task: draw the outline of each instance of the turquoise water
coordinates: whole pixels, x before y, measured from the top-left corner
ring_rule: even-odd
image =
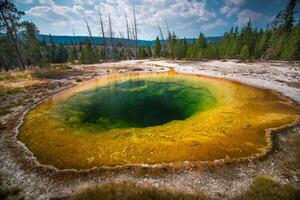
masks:
[[[176,120],[183,120],[192,116],[196,113],[207,109],[211,107],[215,104],[215,99],[206,87],[198,85],[182,80],[149,80],[145,79],[139,80],[134,79],[111,84],[102,87],[98,87],[77,93],[55,107],[54,112],[59,119],[64,121],[67,125],[73,127],[94,129],[95,131],[104,130],[109,130],[118,128],[141,127],[139,128],[161,125]]]

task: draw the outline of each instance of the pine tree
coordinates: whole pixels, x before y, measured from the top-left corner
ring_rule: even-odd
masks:
[[[240,59],[245,60],[249,59],[250,55],[249,47],[246,45],[244,45],[241,51],[240,55]]]
[[[68,49],[68,60],[71,62],[73,62],[78,59],[78,55],[76,46],[74,46]]]
[[[83,64],[92,64],[96,62],[97,60],[96,56],[92,48],[91,43],[89,39],[85,39],[83,47],[81,52],[80,61]]]
[[[282,59],[287,60],[300,60],[300,23],[298,23],[298,25],[293,28],[293,29],[286,39],[284,45],[283,50],[281,56]]]
[[[257,58],[261,58],[268,47],[269,37],[270,36],[268,28],[264,31],[262,29],[259,33],[256,43],[255,48],[255,57]]]
[[[157,56],[157,58],[161,56],[161,45],[160,41],[158,37],[156,37],[155,45],[154,54],[156,58]]]
[[[199,49],[205,49],[207,45],[205,35],[202,33],[199,34],[198,43]]]
[[[62,45],[59,45],[58,49],[57,49],[55,61],[57,63],[65,63],[67,61],[68,57],[68,53],[66,48],[61,44]]]
[[[189,45],[187,49],[187,53],[186,58],[192,60],[196,60],[198,59],[198,55],[199,47],[198,49],[198,44],[195,40],[192,42],[193,43]]]
[[[37,38],[39,32],[35,24],[31,23],[33,22],[24,21],[22,24],[23,29],[25,29],[22,32],[22,36],[24,44],[25,52],[27,63],[29,65],[39,65],[43,62],[41,62],[42,58],[41,46]],[[44,59],[43,64],[45,64],[45,60]]]
[[[287,33],[291,32],[293,28],[294,24],[294,15],[296,11],[295,10],[297,2],[299,3],[299,0],[290,0],[286,9],[285,10],[283,15],[284,19],[283,31]]]
[[[152,57],[152,51],[150,46],[148,45],[147,44],[148,57]]]
[[[20,26],[20,20],[21,18],[25,13],[17,9],[15,4],[10,1],[6,0],[1,0],[0,3],[0,37],[4,33],[10,41],[11,45],[14,49],[13,52],[14,50],[16,56],[15,57],[11,57],[11,59],[15,59],[18,58],[18,62],[19,62],[17,65],[22,69],[26,69],[26,64],[24,58],[24,52],[21,51],[20,43],[18,40],[18,35],[17,31],[19,26]],[[11,64],[13,63],[9,63],[7,64]]]

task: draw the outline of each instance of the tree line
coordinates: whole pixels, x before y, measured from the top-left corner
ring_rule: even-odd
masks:
[[[188,44],[186,39],[178,39],[175,33],[171,34],[170,31],[167,41],[161,40],[157,37],[155,42],[154,53],[154,57],[163,57],[177,59],[197,60],[202,59],[233,59],[252,60],[256,59],[271,60],[300,60],[300,21],[295,23],[295,19],[296,7],[300,0],[290,0],[286,8],[278,13],[271,25],[269,25],[264,29],[258,29],[253,27],[250,18],[246,25],[240,29],[239,27],[231,28],[230,32],[225,32],[221,42],[217,42],[207,43],[206,39],[204,34],[200,33],[198,38],[193,41],[192,43]]]
[[[300,0],[290,0],[286,8],[279,12],[272,23],[264,29],[258,29],[253,27],[250,18],[248,23],[243,28],[235,27],[224,33],[222,41],[208,43],[204,34],[200,33],[198,38],[189,43],[186,39],[179,39],[174,32],[172,35],[168,28],[168,38],[165,41],[159,23],[158,26],[161,36],[156,38],[154,47],[146,46],[138,46],[137,41],[137,29],[134,3],[133,10],[134,21],[131,28],[125,15],[126,33],[120,32],[120,38],[126,38],[127,42],[118,42],[114,37],[110,15],[108,16],[109,26],[108,36],[105,35],[103,22],[101,13],[99,11],[100,28],[104,42],[100,45],[94,45],[91,31],[88,22],[84,18],[89,35],[83,43],[75,43],[72,45],[56,45],[51,36],[49,42],[38,40],[39,31],[34,23],[27,21],[21,21],[21,18],[25,13],[17,9],[15,4],[8,0],[0,0],[0,70],[8,70],[18,68],[25,69],[31,66],[45,67],[52,63],[64,63],[69,62],[86,64],[90,64],[108,60],[138,59],[143,58],[161,57],[173,59],[199,60],[202,59],[262,59],[267,60],[271,59],[290,60],[300,60],[300,21],[295,22],[296,7]],[[105,41],[109,38],[110,42]]]
[[[48,42],[38,40],[39,31],[34,23],[27,21],[21,21],[22,16],[26,14],[22,11],[19,11],[14,3],[8,0],[0,0],[0,70],[8,70],[17,68],[21,69],[25,69],[32,66],[46,67],[53,63],[64,63],[69,62],[86,64],[90,64],[108,60],[116,60],[152,57],[152,50],[150,46],[144,46],[138,47],[137,40],[138,42],[138,35],[135,11],[135,6],[133,3],[133,23],[131,27],[126,16],[126,32],[127,38],[125,43],[117,40],[115,37],[110,16],[108,15],[109,22],[108,27],[109,28],[108,35],[105,35],[104,26],[101,13],[99,11],[100,26],[104,43],[101,45],[93,45],[93,37],[88,22],[85,17],[84,19],[89,35],[83,43],[75,43],[72,45],[56,45],[50,34],[50,41]],[[120,37],[125,39],[125,34],[120,31]]]

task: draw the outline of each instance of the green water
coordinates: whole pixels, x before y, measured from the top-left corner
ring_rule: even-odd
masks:
[[[207,109],[211,107],[215,104],[215,99],[210,92],[205,86],[196,85],[184,80],[161,80],[144,79],[140,80],[129,80],[106,85],[108,86],[98,87],[80,92],[70,97],[63,102],[55,106],[54,110],[54,114],[67,125],[76,128],[86,128],[97,131],[119,128],[140,127],[140,128],[161,125],[176,120],[184,120],[192,116],[196,113]]]

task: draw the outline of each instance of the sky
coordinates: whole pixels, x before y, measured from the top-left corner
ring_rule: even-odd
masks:
[[[286,7],[288,0],[134,0],[138,30],[138,38],[141,39],[151,40],[160,35],[157,23],[159,23],[166,38],[168,29],[181,38],[185,37],[190,38],[198,37],[200,31],[207,36],[221,36],[233,26],[243,26],[251,18],[253,26],[260,28],[264,27],[271,22],[276,14],[281,10]],[[71,35],[82,36],[89,35],[83,18],[86,18],[91,28],[92,36],[100,36],[100,28],[99,12],[101,12],[104,23],[105,29],[108,33],[108,15],[111,15],[113,30],[115,36],[120,37],[120,32],[126,32],[125,16],[127,16],[130,24],[133,24],[133,0],[13,0],[19,10],[25,11],[26,15],[23,19],[31,21],[36,24],[41,34],[64,35]]]

